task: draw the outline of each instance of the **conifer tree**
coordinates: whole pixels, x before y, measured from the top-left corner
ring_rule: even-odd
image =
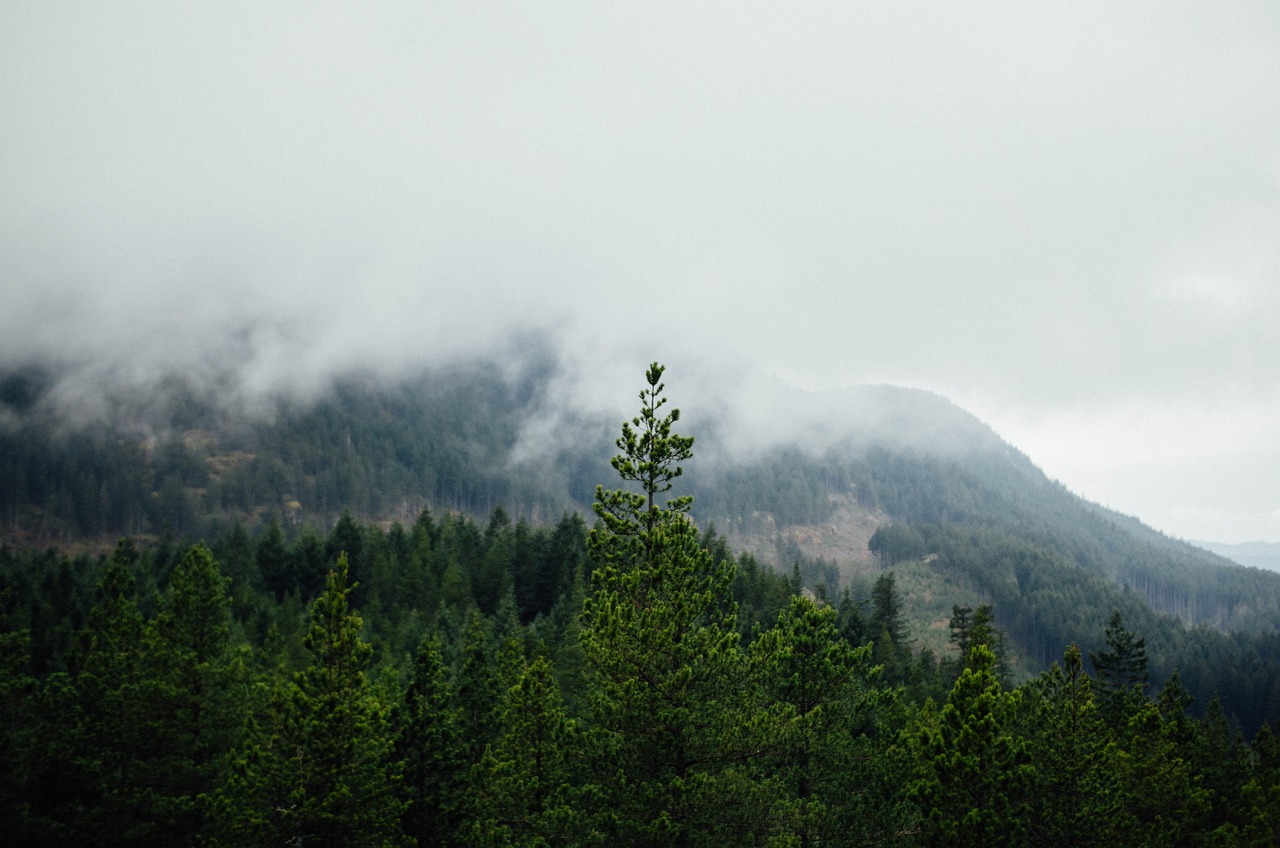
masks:
[[[467,623],[455,685],[456,698],[460,708],[461,733],[470,763],[478,761],[486,746],[495,739],[500,729],[503,684],[490,620],[473,608]]]
[[[663,414],[663,367],[655,363],[647,370],[640,415],[623,425],[612,464],[624,482],[640,490],[597,488],[595,511],[600,520],[589,536],[588,548],[596,567],[593,594],[584,601],[582,643],[594,673],[593,699],[597,724],[612,747],[610,757],[613,812],[617,819],[616,844],[657,845],[727,844],[735,804],[726,799],[735,754],[727,749],[726,735],[739,717],[734,710],[742,695],[738,679],[743,667],[731,586],[735,570],[731,559],[715,561],[700,544],[698,531],[687,515],[692,497],[678,496],[662,501],[684,469],[678,464],[691,458],[693,439],[672,432],[680,411]]]
[[[422,848],[457,845],[457,829],[463,818],[464,793],[466,789],[467,752],[460,730],[460,715],[454,700],[437,636],[431,635],[424,638],[415,659],[413,678],[396,713],[397,736],[395,750],[402,769],[402,796],[405,806],[402,816],[403,832]]]
[[[1014,733],[1014,720],[1021,701],[1021,692],[1005,693],[994,671],[995,655],[986,645],[975,645],[939,716],[936,726],[922,728],[916,739],[924,773],[910,792],[920,808],[925,843],[932,846],[1026,845],[1028,821],[1027,794],[1036,773],[1027,756],[1026,741]]]
[[[1177,725],[1164,719],[1155,704],[1144,701],[1137,707],[1108,756],[1115,764],[1119,786],[1117,814],[1115,818],[1116,844],[1174,846],[1196,844],[1203,835],[1210,811],[1209,794],[1174,740]]]
[[[268,521],[257,542],[255,550],[255,562],[267,590],[273,593],[278,601],[286,592],[297,590],[299,581],[296,560],[288,549],[278,521],[273,514]]]
[[[350,607],[346,555],[340,555],[335,569],[330,572],[325,591],[313,602],[306,644],[312,662],[292,680],[276,687],[265,715],[250,727],[245,744],[217,800],[226,844],[251,845],[292,843],[327,846],[378,846],[401,844],[400,817],[403,807],[397,788],[400,774],[393,757],[387,707],[365,675],[373,648],[360,637],[362,619]]]
[[[1148,678],[1145,640],[1125,628],[1120,611],[1114,610],[1105,631],[1107,650],[1090,653],[1090,658],[1097,674],[1104,715],[1115,730],[1123,729],[1128,720],[1145,701]]]
[[[886,681],[895,685],[903,683],[908,679],[911,651],[908,642],[910,635],[902,605],[901,596],[896,587],[895,573],[891,571],[878,576],[874,584],[871,602],[870,631],[874,644],[873,661],[883,667]]]
[[[1242,828],[1239,844],[1250,848],[1280,845],[1280,737],[1273,732],[1271,722],[1263,724],[1252,743],[1253,763],[1252,776],[1242,788],[1243,812],[1246,822]]]
[[[1189,745],[1180,746],[1189,756],[1192,766],[1208,792],[1211,806],[1211,825],[1229,830],[1236,829],[1245,823],[1243,799],[1241,793],[1249,765],[1248,750],[1239,734],[1231,726],[1223,710],[1220,699],[1216,697],[1209,702],[1204,719],[1197,723],[1196,731]]]
[[[230,645],[230,614],[229,581],[222,574],[210,551],[203,545],[196,545],[184,556],[171,575],[168,591],[161,599],[157,618],[147,627],[148,664],[161,711],[149,730],[163,747],[163,754],[153,766],[152,804],[167,826],[165,842],[188,842],[208,829],[201,799],[216,788],[226,756],[235,746],[245,717],[242,712],[246,690],[244,665]]]
[[[894,818],[897,811],[884,792],[885,747],[889,737],[879,726],[883,709],[892,694],[876,686],[881,669],[871,665],[870,646],[853,647],[839,636],[835,610],[798,595],[780,615],[776,626],[760,635],[750,646],[750,657],[760,667],[761,711],[777,712],[765,726],[771,735],[758,761],[774,798],[778,832],[801,846],[860,844],[891,834],[903,823]]]
[[[472,770],[472,789],[475,799],[468,844],[475,846],[511,846],[584,845],[600,841],[600,834],[591,825],[591,819],[580,804],[583,736],[577,723],[565,715],[551,665],[542,657],[535,658],[503,698],[503,733]]]
[[[584,561],[580,560],[575,563],[575,570],[568,589],[556,603],[545,622],[554,628],[548,637],[559,690],[570,714],[578,716],[587,714],[587,660],[582,644],[582,623],[580,614],[584,606],[589,579],[585,573]]]
[[[218,782],[221,758],[233,744],[240,717],[228,637],[229,603],[227,584],[207,548],[194,547],[172,572],[169,592],[160,599],[158,617],[147,623],[141,614],[129,566],[138,556],[130,544],[122,543],[111,557],[97,587],[98,598],[82,636],[83,650],[74,680],[57,677],[45,684],[47,708],[40,717],[50,731],[29,821],[32,841],[74,842],[87,845],[165,845],[191,842],[206,828],[200,798]]]
[[[97,601],[90,614],[82,639],[84,651],[75,680],[75,711],[69,741],[75,753],[65,765],[71,780],[80,782],[79,792],[53,803],[63,811],[52,814],[77,830],[75,840],[97,845],[150,843],[154,836],[154,823],[138,799],[145,790],[147,764],[159,755],[150,725],[156,714],[154,683],[145,673],[143,649],[145,626],[135,595],[135,582],[128,565],[137,555],[131,544],[122,542],[109,560],[96,589]],[[68,811],[65,801],[80,801],[76,808]]]
[[[13,840],[27,838],[27,806],[31,787],[30,752],[39,742],[31,736],[32,712],[36,705],[37,683],[28,673],[30,633],[27,629],[11,629],[8,616],[0,612],[0,773],[7,777],[0,781],[0,832],[8,833]],[[9,594],[7,588],[0,596],[0,610],[6,608]]]
[[[958,605],[952,605],[952,616],[949,622],[950,635],[949,640],[958,650],[961,658],[967,657],[971,642],[971,631],[973,623],[973,609],[969,607],[962,607]]]
[[[1093,696],[1091,678],[1084,672],[1080,649],[1073,644],[1066,649],[1061,666],[1056,663],[1028,688],[1030,704],[1024,722],[1028,729],[1029,751],[1037,776],[1033,793],[1029,844],[1043,846],[1103,846],[1115,843],[1110,828],[1116,817],[1117,781],[1107,748],[1109,734]]]
[[[875,582],[872,595],[871,628],[873,634],[887,633],[888,637],[897,649],[906,649],[910,634],[902,606],[901,596],[896,587],[895,573],[891,571],[878,576]]]

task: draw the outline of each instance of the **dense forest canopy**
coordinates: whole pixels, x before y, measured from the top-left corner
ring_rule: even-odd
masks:
[[[889,439],[868,420],[818,449],[793,446],[697,461],[664,397],[660,365],[647,374],[641,414],[625,426],[611,466],[608,434],[517,452],[554,365],[505,369],[482,361],[389,384],[351,377],[317,402],[279,401],[269,413],[243,414],[175,379],[143,405],[119,401],[119,416],[73,427],[48,397],[51,379],[33,371],[1,380],[0,602],[7,660],[0,686],[6,715],[4,820],[31,842],[173,843],[200,834],[228,845],[319,835],[333,843],[506,844],[574,843],[705,844],[977,844],[997,833],[1027,844],[1157,839],[1253,844],[1275,830],[1280,797],[1271,724],[1280,716],[1280,592],[1274,575],[1232,566],[1077,499],[966,415],[932,395],[902,393]],[[834,563],[805,553],[787,529],[822,525],[848,497],[882,518],[856,563]],[[983,785],[990,801],[971,822],[959,787]],[[733,551],[762,526],[776,533],[771,551]],[[308,754],[301,762],[275,760],[281,744]],[[974,721],[992,736],[978,745],[965,727]],[[1073,774],[1070,793],[1047,779]],[[1076,728],[1063,750],[1061,722]]]

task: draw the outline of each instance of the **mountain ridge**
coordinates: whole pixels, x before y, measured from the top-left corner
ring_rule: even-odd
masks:
[[[1191,543],[1232,562],[1242,566],[1280,572],[1280,542],[1255,541],[1240,543],[1226,543],[1197,540]]]
[[[695,494],[694,519],[786,574],[797,567],[808,584],[865,597],[875,576],[894,569],[922,646],[945,652],[950,607],[991,604],[1024,673],[1046,666],[1072,641],[1086,650],[1100,645],[1104,622],[1113,609],[1148,637],[1156,677],[1178,669],[1193,692],[1233,691],[1222,669],[1247,666],[1257,655],[1280,668],[1275,622],[1280,620],[1280,575],[1237,566],[1079,497],[1048,476],[975,416],[933,392],[880,385],[826,393],[783,392],[755,408],[756,445],[743,451],[743,426],[722,409],[703,409],[697,391],[673,401],[691,414],[681,421],[697,439],[694,460],[672,494]],[[9,544],[72,544],[115,537],[217,538],[242,525],[255,533],[273,518],[285,528],[332,527],[342,513],[408,525],[423,507],[484,517],[498,506],[538,524],[569,512],[587,516],[596,485],[611,480],[616,422],[602,412],[554,406],[554,383],[565,376],[556,362],[534,357],[525,363],[477,360],[387,380],[365,374],[340,378],[316,399],[279,398],[241,412],[214,388],[172,378],[146,397],[122,396],[110,407],[125,412],[117,419],[77,421],[52,404],[54,379],[30,386],[7,381],[0,440],[0,534]],[[1241,714],[1268,714],[1270,694],[1240,692]]]

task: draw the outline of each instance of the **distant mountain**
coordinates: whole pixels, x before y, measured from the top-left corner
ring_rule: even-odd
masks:
[[[750,405],[750,421],[698,408],[698,398],[672,397],[696,427],[695,457],[676,492],[695,494],[695,519],[786,572],[797,566],[808,583],[863,598],[881,570],[893,568],[919,644],[945,653],[951,607],[990,603],[1010,640],[1015,666],[1025,674],[1053,662],[1072,641],[1086,651],[1102,648],[1103,627],[1114,609],[1147,641],[1157,682],[1174,670],[1202,703],[1216,691],[1232,713],[1253,723],[1280,712],[1280,575],[1236,566],[1217,555],[1162,535],[1136,521],[1084,501],[1043,473],[978,419],[936,394],[886,385],[817,394],[778,388]],[[588,515],[596,484],[612,485],[617,420],[556,404],[554,386],[566,377],[556,359],[535,350],[507,360],[477,360],[390,380],[355,373],[335,381],[328,393],[307,402],[281,398],[242,408],[229,387],[170,378],[146,393],[120,392],[88,419],[58,403],[59,377],[54,369],[0,375],[0,539],[23,546],[111,541],[118,536],[215,538],[234,525],[255,532],[274,516],[283,526],[331,527],[344,510],[367,519],[411,523],[423,506],[484,517],[497,506],[533,522],[552,523],[566,511]]]
[[[1201,541],[1194,541],[1195,545],[1241,565],[1280,572],[1280,543],[1258,541],[1254,542],[1232,544]]]

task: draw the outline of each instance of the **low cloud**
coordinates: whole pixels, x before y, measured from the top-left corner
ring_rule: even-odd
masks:
[[[1280,115],[1280,12],[1256,5],[1233,14],[1192,4],[1031,9],[1015,4],[917,9],[818,4],[802,14],[768,5],[619,7],[388,3],[371,9],[334,2],[278,6],[232,0],[196,10],[135,1],[74,10],[57,2],[8,6],[0,14],[0,367],[53,361],[65,378],[60,392],[90,410],[106,385],[142,386],[174,368],[247,401],[279,390],[311,397],[335,374],[361,368],[392,376],[498,349],[523,332],[551,334],[568,376],[556,389],[566,405],[625,414],[648,361],[670,364],[673,394],[689,414],[744,412],[740,444],[783,426],[792,401],[756,403],[797,388],[824,393],[871,382],[920,387],[969,407],[1075,488],[1105,501],[1118,490],[1089,492],[1089,466],[1128,461],[1112,444],[1145,442],[1138,428],[1085,448],[1069,423],[1129,403],[1156,410],[1197,402],[1249,419],[1270,408],[1280,377],[1275,292],[1280,290],[1275,124]],[[1056,425],[1074,452],[1030,443]],[[1193,424],[1162,442],[1199,440]],[[1161,426],[1133,415],[1124,427]]]

